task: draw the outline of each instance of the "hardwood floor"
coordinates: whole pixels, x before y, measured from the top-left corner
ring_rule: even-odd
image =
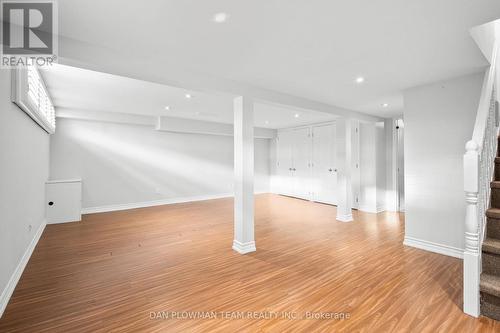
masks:
[[[256,197],[256,236],[257,252],[243,256],[232,251],[232,199],[222,199],[84,216],[82,223],[48,225],[28,265],[0,322],[0,332],[302,332],[500,332],[500,323],[486,318],[475,319],[462,313],[462,260],[403,246],[404,217],[394,213],[371,214],[355,212],[355,222],[343,223],[335,221],[335,207],[280,196],[263,194]],[[161,314],[199,315],[217,311],[217,319],[153,319]],[[348,319],[303,319],[307,312],[322,313],[345,313]],[[265,315],[280,317],[257,320],[249,316]],[[226,318],[230,315],[244,317],[233,319]]]

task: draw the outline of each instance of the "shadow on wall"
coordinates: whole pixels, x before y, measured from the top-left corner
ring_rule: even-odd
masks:
[[[151,201],[170,198],[209,195],[230,194],[233,190],[233,142],[232,137],[160,132],[141,126],[109,124],[64,119],[60,121],[52,143],[51,178],[82,178],[84,186],[83,207]],[[268,150],[265,150],[266,159],[256,158],[256,180],[260,180],[260,187],[265,187],[265,180],[268,176]],[[255,146],[260,149],[262,145]]]

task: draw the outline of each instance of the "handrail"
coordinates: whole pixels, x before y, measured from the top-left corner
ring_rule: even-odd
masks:
[[[488,113],[490,106],[490,102],[492,98],[493,91],[493,87],[496,83],[497,77],[497,64],[499,52],[497,42],[495,44],[492,57],[491,64],[487,73],[484,78],[480,99],[473,132],[472,139],[475,143],[479,145],[480,151],[484,138],[485,130],[487,122]]]
[[[481,249],[486,221],[485,212],[489,208],[490,186],[494,170],[494,160],[497,153],[498,131],[498,116],[495,109],[495,104],[497,96],[496,91],[498,80],[498,58],[500,54],[497,43],[495,43],[491,60],[491,64],[484,78],[472,139],[466,143],[466,152],[463,159],[464,175],[464,187],[466,204],[464,261],[463,265],[464,273],[464,308],[464,312],[477,318],[480,313],[480,293],[479,286],[481,270]]]

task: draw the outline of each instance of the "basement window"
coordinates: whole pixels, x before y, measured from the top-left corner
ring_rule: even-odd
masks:
[[[12,80],[12,101],[31,117],[34,121],[50,134],[55,133],[55,110],[41,75],[36,66],[27,66],[13,69]]]

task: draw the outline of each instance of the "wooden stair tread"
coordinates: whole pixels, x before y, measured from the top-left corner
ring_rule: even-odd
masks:
[[[491,218],[500,219],[500,208],[488,208],[486,212],[486,216]]]
[[[490,188],[500,188],[500,181],[492,181],[490,184]]]
[[[498,297],[500,297],[500,277],[498,276],[482,273],[480,279],[480,291]]]
[[[495,157],[495,163],[500,163],[500,157]]]
[[[485,252],[496,254],[500,255],[500,239],[490,238],[486,238],[483,242],[482,251]]]

